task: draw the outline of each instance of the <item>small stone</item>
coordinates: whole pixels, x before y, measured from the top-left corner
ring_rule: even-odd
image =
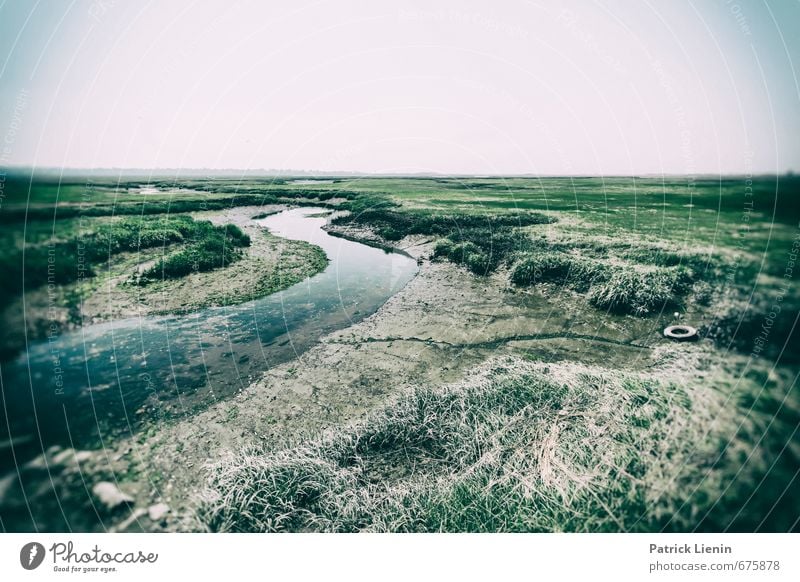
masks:
[[[123,505],[130,505],[134,503],[134,499],[129,495],[122,492],[111,482],[104,481],[95,484],[92,490],[93,493],[105,507],[107,510],[112,511]]]
[[[52,462],[59,464],[64,464],[70,461],[74,456],[75,451],[71,448],[68,448],[52,456]]]
[[[47,469],[49,465],[46,455],[42,454],[27,462],[24,466],[25,469]]]
[[[17,475],[14,473],[10,473],[0,479],[0,506],[2,506],[4,501],[10,498],[9,492],[10,492],[12,488],[17,482]]]
[[[93,457],[93,453],[90,451],[76,451],[74,457],[75,461],[79,463],[89,460]]]
[[[169,506],[164,503],[160,503],[153,505],[148,508],[148,515],[151,520],[156,521],[160,521],[170,510]]]
[[[139,508],[132,512],[130,516],[109,530],[115,532],[123,532],[136,522],[142,517],[147,514],[147,510],[143,508]]]

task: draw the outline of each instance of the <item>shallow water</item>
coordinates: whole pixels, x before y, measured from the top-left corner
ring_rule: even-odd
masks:
[[[27,353],[11,363],[1,365],[4,415],[0,420],[0,442],[10,437],[25,445],[15,446],[16,462],[55,443],[76,448],[98,446],[102,440],[131,434],[145,425],[191,413],[247,387],[263,370],[297,357],[302,366],[301,354],[324,334],[348,326],[375,312],[385,301],[404,286],[417,272],[416,262],[405,254],[385,251],[329,235],[320,228],[326,223],[318,208],[292,209],[255,221],[280,237],[306,241],[323,248],[331,261],[324,272],[268,297],[236,306],[206,309],[186,316],[133,318],[89,326],[29,346]],[[12,463],[10,446],[0,450],[0,464]]]

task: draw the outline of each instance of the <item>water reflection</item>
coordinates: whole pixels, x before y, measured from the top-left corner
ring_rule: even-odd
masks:
[[[326,223],[320,209],[293,209],[255,221],[281,237],[306,241],[323,248],[331,261],[325,271],[279,293],[241,305],[207,309],[187,316],[134,318],[93,325],[30,346],[26,355],[2,367],[4,407],[10,427],[0,427],[0,440],[11,437],[41,452],[41,444],[56,443],[77,447],[96,446],[101,439],[128,434],[146,422],[187,414],[247,387],[251,380],[270,367],[297,357],[323,335],[371,315],[415,275],[416,262],[404,254],[392,253],[329,235],[320,228]],[[25,454],[21,447],[15,447],[17,456]],[[13,459],[3,458],[4,466]]]

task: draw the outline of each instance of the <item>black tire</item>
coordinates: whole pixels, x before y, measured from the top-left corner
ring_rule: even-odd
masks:
[[[663,333],[666,338],[678,341],[692,341],[698,339],[698,332],[696,328],[686,325],[673,325],[664,329]]]

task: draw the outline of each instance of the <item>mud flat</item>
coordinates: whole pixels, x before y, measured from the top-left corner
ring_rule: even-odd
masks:
[[[352,325],[326,335],[307,351],[270,369],[238,394],[191,416],[155,424],[150,430],[92,453],[53,450],[50,456],[65,459],[64,478],[55,483],[62,506],[72,513],[70,523],[85,523],[85,529],[194,531],[204,529],[195,512],[211,473],[211,466],[251,447],[277,449],[358,423],[370,413],[421,386],[434,388],[471,379],[492,359],[514,356],[509,363],[527,361],[544,370],[553,363],[553,373],[574,383],[587,370],[597,374],[633,373],[643,378],[668,379],[687,391],[700,384],[722,405],[729,402],[728,390],[739,382],[736,371],[724,375],[711,364],[719,361],[710,342],[676,346],[661,336],[662,320],[610,315],[596,309],[567,290],[547,285],[521,290],[508,285],[508,271],[501,270],[488,277],[478,277],[450,263],[431,261],[432,242],[423,237],[406,237],[396,245],[421,262],[419,273],[372,315]],[[133,497],[129,510],[92,514],[81,483],[115,479],[122,493]],[[724,363],[734,370],[743,363],[730,353]],[[764,381],[777,388],[787,385],[787,379],[775,377]],[[348,238],[368,237],[368,232],[345,232]],[[148,508],[169,507],[152,518]],[[678,417],[695,418],[687,411]],[[691,439],[680,445],[692,448]]]
[[[293,358],[332,329],[339,329],[372,313],[413,276],[417,269],[413,259],[329,237],[319,230],[325,218],[304,218],[307,212],[297,211],[264,220],[281,235],[295,233],[303,244],[320,240],[334,260],[329,269],[283,292],[237,308],[211,309],[189,318],[148,318],[123,320],[112,330],[105,322],[64,338],[60,353],[70,353],[64,360],[75,371],[82,370],[84,384],[76,376],[69,381],[70,395],[69,433],[75,436],[78,409],[88,413],[85,429],[125,410],[116,401],[124,391],[124,405],[129,410],[114,429],[100,428],[102,451],[79,451],[80,466],[71,463],[72,453],[59,441],[36,458],[25,458],[14,465],[23,465],[22,476],[4,480],[1,513],[5,524],[15,530],[32,517],[38,528],[56,530],[73,525],[79,529],[94,530],[109,524],[94,521],[92,507],[87,504],[85,487],[72,479],[122,482],[127,494],[158,483],[171,489],[173,477],[188,471],[187,488],[194,476],[191,470],[209,459],[201,448],[187,465],[179,453],[198,444],[174,441],[178,470],[142,474],[144,458],[137,453],[139,444],[157,451],[168,433],[179,439],[176,432],[185,420],[190,433],[203,424],[195,425],[191,415],[248,387],[250,377],[260,377],[264,369]],[[34,377],[43,377],[48,367],[47,345],[38,345],[39,355],[29,357]],[[9,372],[16,386],[25,387],[26,362],[18,363]],[[241,433],[236,422],[237,408],[223,407],[224,421]],[[171,385],[188,378],[188,392],[171,396]],[[94,381],[86,381],[86,351],[91,351]],[[136,355],[141,332],[150,334],[143,344],[148,353]],[[59,477],[52,480],[39,472],[51,466]],[[26,429],[21,424],[13,434],[18,444]],[[25,508],[31,498],[38,508],[30,515]],[[121,389],[110,391],[115,378]],[[194,390],[195,380],[208,382]],[[166,340],[166,352],[157,346]],[[189,350],[180,362],[182,348]],[[116,528],[119,516],[111,515]],[[46,396],[47,385],[38,388]],[[182,346],[179,334],[189,343]],[[173,374],[162,379],[161,372]],[[197,346],[198,333],[204,334]],[[49,482],[53,487],[38,487]],[[198,416],[199,424],[207,417]]]
[[[163,522],[153,523],[145,517],[126,526],[130,529],[199,529],[192,510],[206,480],[207,466],[251,445],[279,446],[362,419],[366,413],[419,385],[438,386],[459,380],[490,357],[514,353],[545,360],[560,359],[643,369],[652,364],[647,343],[640,335],[650,335],[651,322],[633,330],[608,317],[599,317],[591,308],[565,307],[575,303],[565,296],[514,292],[508,285],[505,272],[488,278],[479,278],[449,263],[430,262],[431,243],[422,238],[406,238],[399,246],[422,261],[420,272],[373,315],[356,324],[323,337],[319,343],[295,359],[272,368],[241,393],[194,416],[156,426],[152,431],[93,455],[89,471],[102,475],[125,475],[120,488],[136,497],[139,508],[162,502],[173,508]]]
[[[234,305],[260,298],[287,288],[323,270],[329,262],[324,252],[310,243],[275,236],[253,219],[257,216],[264,217],[287,209],[286,205],[269,205],[190,213],[195,220],[207,220],[216,225],[234,224],[250,236],[251,245],[243,250],[243,257],[225,268],[193,273],[179,279],[166,279],[143,285],[136,284],[135,277],[154,265],[157,260],[172,252],[173,248],[146,248],[136,252],[119,253],[97,270],[96,275],[75,283],[34,289],[14,300],[2,310],[2,318],[8,329],[0,343],[4,352],[13,354],[30,342],[90,325],[135,317],[191,313],[207,307]]]
[[[93,324],[111,320],[152,315],[180,314],[192,312],[207,307],[239,304],[280,291],[324,269],[328,262],[324,252],[309,243],[281,238],[271,234],[252,220],[253,215],[273,213],[286,208],[281,206],[266,207],[239,207],[220,212],[200,212],[191,214],[196,220],[208,220],[216,225],[235,224],[251,237],[251,245],[245,249],[243,258],[227,267],[206,272],[197,272],[178,279],[167,279],[143,285],[131,284],[131,272],[107,276],[94,292],[79,307],[84,324]],[[140,272],[150,267],[163,253],[159,250],[141,253],[138,268]]]

